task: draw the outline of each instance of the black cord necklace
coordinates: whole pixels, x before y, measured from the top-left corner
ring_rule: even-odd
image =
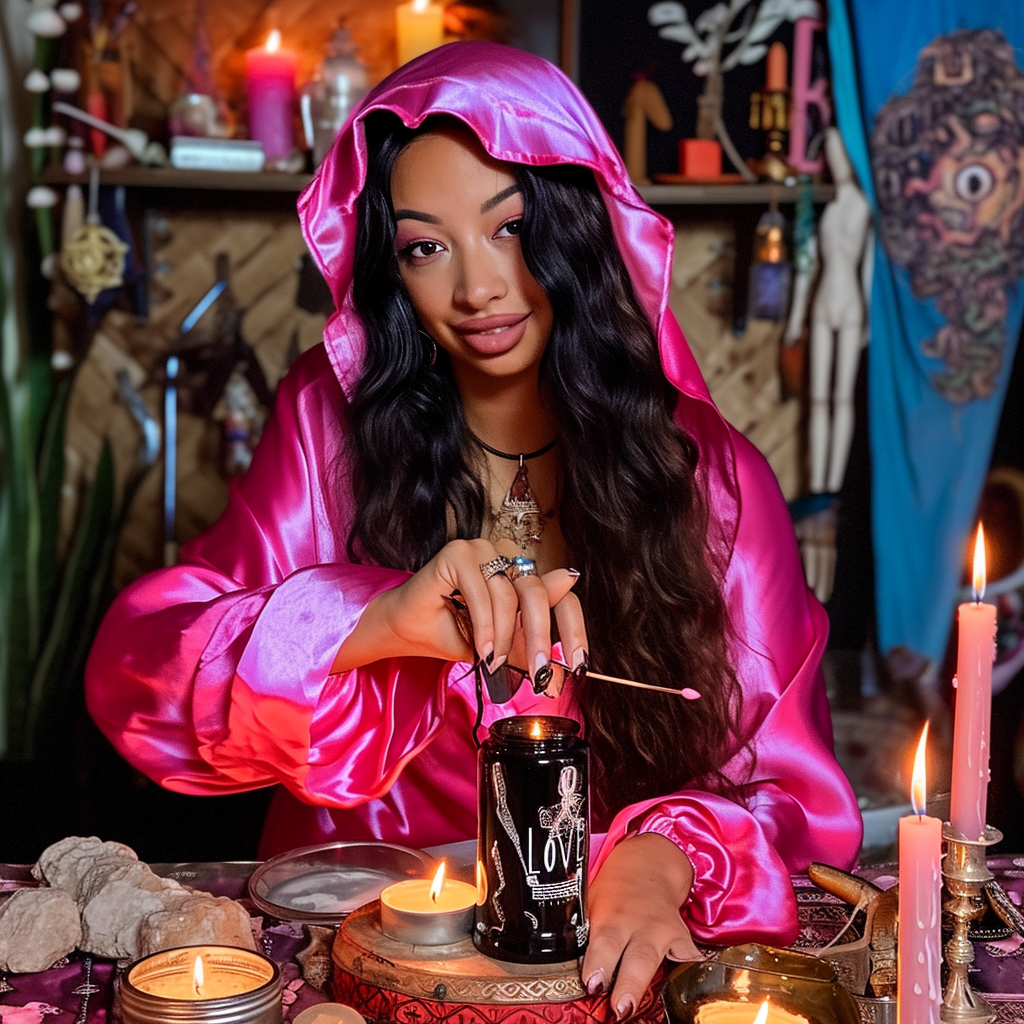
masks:
[[[542,447],[532,452],[515,454],[504,452],[493,447],[486,443],[467,427],[467,431],[472,439],[485,451],[500,458],[521,463],[543,455],[553,449],[557,442],[557,437]]]
[[[556,438],[535,451],[516,454],[503,452],[487,444],[467,427],[468,434],[484,451],[506,460],[518,462],[519,467],[515,477],[499,509],[493,513],[495,538],[508,538],[514,541],[526,555],[531,547],[540,541],[547,516],[539,506],[531,489],[526,462],[552,450],[556,444]]]

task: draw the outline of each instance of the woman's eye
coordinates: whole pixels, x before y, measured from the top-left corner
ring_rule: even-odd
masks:
[[[442,247],[438,242],[424,240],[411,243],[401,249],[400,255],[414,259],[431,257],[441,251]]]
[[[503,223],[498,230],[498,235],[513,236],[517,236],[521,234],[523,223],[523,217],[518,217]]]

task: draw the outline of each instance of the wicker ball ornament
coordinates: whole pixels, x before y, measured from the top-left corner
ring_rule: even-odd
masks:
[[[105,289],[121,286],[124,280],[125,258],[129,247],[111,230],[100,224],[87,222],[79,227],[65,240],[61,252],[61,266],[68,283],[85,297],[89,303],[94,302],[98,294]]]

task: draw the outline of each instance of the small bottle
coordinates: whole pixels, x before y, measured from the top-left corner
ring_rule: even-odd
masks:
[[[307,147],[312,151],[314,166],[318,166],[356,105],[367,93],[369,86],[367,68],[359,61],[356,48],[345,25],[341,23],[332,36],[324,62],[317,74],[301,91],[300,104]]]
[[[579,723],[565,717],[519,716],[495,721],[478,755],[478,894],[473,940],[477,950],[495,959],[521,963],[556,963],[574,960],[584,953],[590,928],[587,913],[587,879],[589,856],[589,761],[587,744],[578,736]]]
[[[788,259],[788,252],[784,235],[784,220],[777,211],[768,211],[759,218],[755,236],[754,260],[750,269],[748,310],[752,318],[778,321],[787,318],[792,280],[792,265]]]

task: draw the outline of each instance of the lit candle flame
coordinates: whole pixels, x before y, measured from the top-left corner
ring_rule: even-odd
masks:
[[[277,52],[281,44],[281,34],[279,30],[274,29],[269,34],[265,48],[268,53]]]
[[[429,891],[431,900],[436,903],[440,895],[444,885],[446,865],[446,862],[442,859],[436,872]]]
[[[535,720],[532,727],[530,734],[531,738],[537,739],[541,739],[541,730],[539,721]]]
[[[928,730],[928,724],[926,723],[921,734],[914,761],[911,791],[911,802],[913,810],[919,817],[925,814],[926,808],[926,750]]]
[[[986,564],[984,530],[982,525],[979,521],[975,542],[973,566],[973,588],[975,601],[980,602],[984,595],[986,584]]]
[[[769,1010],[769,999],[765,998],[760,1007],[754,1019],[753,1024],[765,1024]]]
[[[201,956],[197,955],[194,966],[194,971],[193,976],[195,991],[198,996],[202,994],[201,990],[204,983],[204,970]]]
[[[413,7],[414,12],[421,13],[425,11],[429,3],[429,0],[414,0]]]

